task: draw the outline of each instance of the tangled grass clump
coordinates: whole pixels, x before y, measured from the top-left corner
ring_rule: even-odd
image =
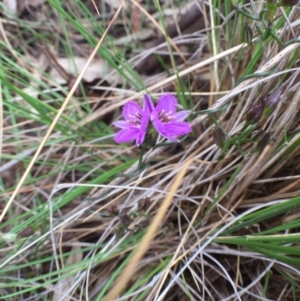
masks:
[[[204,3],[137,2],[133,0],[116,6],[104,0],[101,7],[90,1],[64,1],[52,0],[22,7],[18,13],[3,11],[3,46],[0,75],[3,113],[1,139],[2,143],[0,237],[0,300],[250,300],[299,300],[300,183],[299,72],[299,7],[292,1],[243,2],[217,1],[208,6]],[[121,129],[114,134],[113,125]],[[184,15],[177,20],[178,10]],[[140,101],[143,95],[145,105],[141,106]],[[159,100],[155,106],[151,97]]]

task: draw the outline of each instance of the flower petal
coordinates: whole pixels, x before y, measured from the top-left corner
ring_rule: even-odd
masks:
[[[177,99],[177,98],[172,95],[168,93],[163,95],[162,95],[158,101],[158,102],[155,109],[159,114],[162,111],[169,113],[174,114],[176,113]]]
[[[175,114],[174,120],[177,121],[183,121],[187,118],[190,113],[189,111],[183,110],[185,111],[181,111]]]
[[[140,131],[139,135],[136,140],[136,145],[139,146],[143,143],[144,140],[146,135],[146,131]]]
[[[144,111],[140,121],[140,131],[142,132],[146,132],[147,130],[148,125],[150,117],[148,113]]]
[[[173,122],[167,123],[164,125],[164,129],[165,133],[167,136],[179,136],[184,135],[191,132],[191,127],[189,123],[185,122],[171,121]]]
[[[128,122],[121,120],[113,122],[113,125],[119,128],[120,128],[124,129],[129,127]]]
[[[133,121],[135,120],[137,116],[141,116],[143,113],[143,112],[140,106],[134,101],[130,101],[126,103],[123,108],[123,115],[125,120],[128,121]]]
[[[165,136],[165,132],[164,127],[165,124],[160,120],[157,118],[155,118],[152,121],[153,126],[154,126],[158,133],[159,133],[164,136]],[[156,114],[156,117],[157,117],[157,113],[155,110],[152,115],[151,113],[151,116],[155,116]]]
[[[143,110],[147,112],[148,112],[149,116],[154,109],[154,106],[151,98],[148,94],[144,94],[144,105]]]
[[[115,142],[118,143],[122,143],[131,141],[139,138],[140,134],[140,133],[139,129],[131,127],[132,128],[123,129],[116,133],[114,137]]]
[[[172,141],[178,141],[173,137],[175,136],[179,136],[184,135],[191,132],[191,128],[190,124],[186,122],[174,121],[167,123],[163,123],[158,119],[153,120],[153,124],[157,131],[166,138]]]

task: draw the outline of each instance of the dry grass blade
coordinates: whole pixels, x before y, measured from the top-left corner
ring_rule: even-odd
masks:
[[[54,119],[49,128],[46,134],[34,155],[29,164],[12,195],[6,205],[0,216],[0,222],[2,221],[11,204],[14,200],[32,168],[34,164],[41,152],[46,142],[58,121],[68,104],[73,95],[81,81],[87,69],[94,58],[100,47],[110,28],[120,13],[125,4],[123,1],[122,4],[117,11],[114,16],[106,30],[93,51],[81,72],[74,83],[71,89]]]
[[[181,71],[176,74],[169,77],[157,83],[150,86],[146,89],[149,93],[168,84],[172,83],[178,79],[190,74],[196,70],[201,68],[212,63],[217,60],[221,59],[235,53],[245,47],[247,47],[247,44],[241,44],[232,48],[222,52],[203,61]],[[83,121],[79,124],[83,126],[102,116],[111,112],[122,106],[130,100],[132,99],[136,99],[142,96],[146,91],[140,91],[142,92],[135,93],[129,97],[124,99],[125,100],[120,101],[115,105],[113,105],[106,109],[99,111],[95,112],[84,119]]]
[[[168,41],[180,56],[181,57],[183,61],[187,61],[186,60],[180,50],[170,37],[166,36],[166,34],[164,31],[155,19],[142,7],[139,3],[134,0],[129,0],[144,13],[155,26],[166,38]]]
[[[182,168],[175,179],[168,194],[162,203],[157,213],[153,219],[146,233],[140,243],[133,256],[126,267],[124,271],[120,276],[116,283],[104,300],[106,301],[113,300],[120,294],[127,284],[134,272],[138,263],[147,250],[148,247],[155,234],[169,207],[173,199],[174,195],[181,183],[181,182],[193,160],[189,160],[183,164]]]

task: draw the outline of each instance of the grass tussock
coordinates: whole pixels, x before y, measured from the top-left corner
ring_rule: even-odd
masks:
[[[260,1],[213,1],[209,3],[186,1],[49,1],[19,1],[17,6],[0,3],[1,19],[0,86],[1,90],[0,139],[1,158],[0,175],[0,300],[229,300],[300,300],[299,276],[300,209],[299,46],[300,38],[299,7],[288,1],[281,1],[282,6]],[[188,120],[194,130],[174,144],[155,134],[138,149],[135,144],[116,144],[113,139],[116,130],[112,123],[121,118],[122,108],[130,99],[142,104],[143,93],[148,93],[155,100],[167,92],[177,96],[179,109],[190,110]]]

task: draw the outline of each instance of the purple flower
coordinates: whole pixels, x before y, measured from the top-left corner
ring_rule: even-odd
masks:
[[[116,121],[112,124],[122,129],[116,133],[114,138],[117,143],[122,143],[131,141],[135,140],[137,146],[140,146],[144,141],[150,116],[150,111],[144,106],[143,110],[135,101],[130,101],[124,105],[123,110],[124,121]]]
[[[150,96],[146,95],[144,96],[145,100],[145,107],[148,112],[150,112],[150,119],[153,125],[158,132],[163,136],[169,140],[175,142],[179,142],[176,138],[177,136],[181,136],[191,132],[191,127],[189,123],[183,121],[188,117],[189,113],[188,111],[184,111],[176,112],[177,103],[177,99],[172,95],[168,93],[161,96],[155,108],[154,107]]]
[[[115,121],[113,124],[117,127],[122,129],[115,134],[114,140],[118,143],[122,143],[134,140],[136,141],[136,145],[139,146],[143,143],[147,132],[147,128],[150,120],[157,131],[163,136],[169,140],[175,142],[179,141],[175,138],[178,136],[184,135],[192,131],[189,123],[184,121],[190,113],[187,111],[176,112],[177,103],[177,99],[170,94],[165,94],[160,97],[155,108],[149,95],[145,94],[144,97],[144,105],[143,109],[134,101],[129,101],[123,108],[123,116],[125,120]]]

